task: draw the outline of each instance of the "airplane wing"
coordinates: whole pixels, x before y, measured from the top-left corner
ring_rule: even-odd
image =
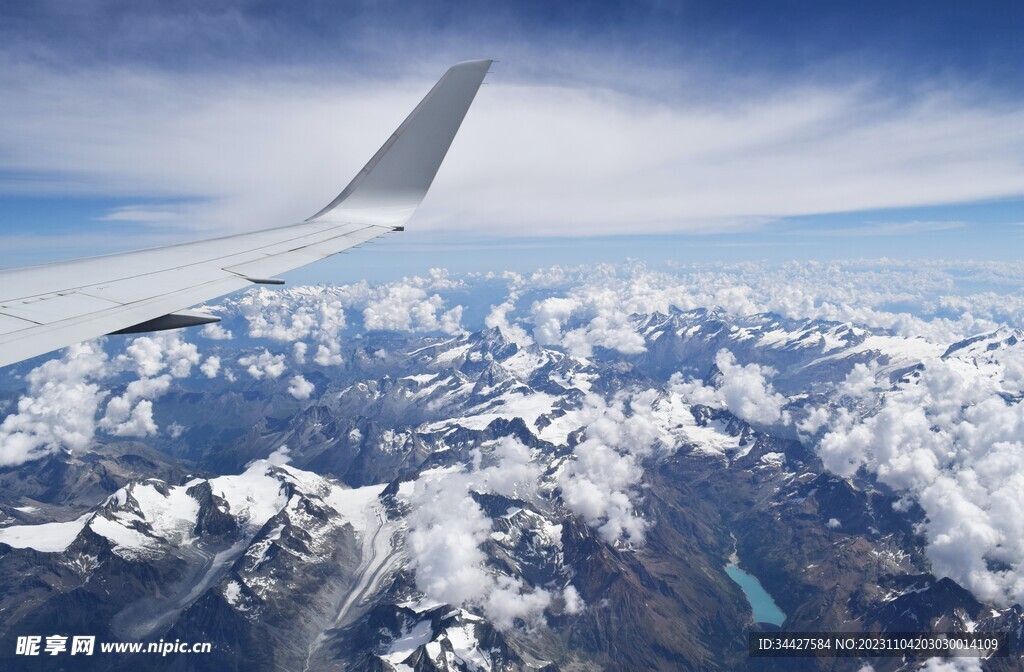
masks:
[[[283,284],[273,276],[320,260],[403,227],[424,197],[489,68],[490,59],[456,64],[446,73],[338,197],[310,219],[297,224],[226,237],[144,250],[0,271],[0,367],[12,364],[74,343],[113,333],[137,333],[215,322],[220,318],[186,310],[186,308],[254,284]]]

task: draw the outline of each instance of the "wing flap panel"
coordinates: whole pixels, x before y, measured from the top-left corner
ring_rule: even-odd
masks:
[[[48,324],[117,307],[122,304],[108,300],[73,292],[54,294],[18,301],[11,301],[0,304],[0,311],[7,315],[41,324]]]
[[[221,269],[200,264],[180,269],[174,269],[95,286],[90,286],[77,291],[81,294],[123,304],[128,304],[163,295],[174,291],[180,287],[183,274],[187,274],[188,283],[197,285],[222,279],[226,276]]]
[[[369,226],[320,242],[273,255],[226,267],[223,270],[249,278],[271,277],[303,265],[334,255],[352,247],[368,241],[390,232],[388,227]]]
[[[252,285],[246,280],[237,276],[227,276],[223,280],[178,290],[174,293],[126,305],[120,305],[98,312],[0,335],[0,367],[39,355],[75,342],[93,339],[132,325],[138,324],[172,313],[186,309],[214,297],[220,296]]]
[[[17,331],[38,325],[37,323],[1,313],[0,314],[0,334],[3,334]]]

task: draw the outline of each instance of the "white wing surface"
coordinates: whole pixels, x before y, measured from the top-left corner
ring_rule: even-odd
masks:
[[[222,238],[17,269],[0,270],[0,367],[85,340],[108,334],[152,331],[215,322],[218,318],[188,311],[189,307],[257,283],[281,284],[274,276],[333,255],[392,231],[401,230],[423,199],[492,62],[488,60],[464,62],[451,67],[340,195],[314,216],[301,223]]]

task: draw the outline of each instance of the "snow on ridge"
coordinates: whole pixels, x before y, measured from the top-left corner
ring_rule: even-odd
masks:
[[[472,430],[481,430],[497,419],[506,419],[521,418],[535,433],[540,434],[536,427],[537,423],[541,416],[552,411],[559,398],[543,392],[532,392],[528,394],[520,394],[513,390],[474,409],[469,409],[462,417],[450,418],[427,424],[421,431],[436,432],[451,426],[459,426]]]
[[[169,486],[167,497],[160,493],[154,485],[147,483],[133,484],[130,491],[132,496],[138,503],[144,518],[149,524],[154,535],[162,537],[173,542],[182,543],[191,537],[199,511],[199,502],[188,494],[185,486]]]
[[[16,548],[29,548],[42,552],[63,552],[70,546],[86,526],[109,541],[115,553],[129,560],[158,552],[164,541],[175,547],[190,543],[201,505],[186,491],[203,480],[193,479],[183,486],[167,486],[155,479],[141,482],[133,482],[107,496],[99,506],[99,512],[88,513],[72,521],[10,526],[0,529],[0,542]],[[378,484],[353,489],[344,487],[316,474],[286,465],[273,464],[270,460],[256,460],[242,474],[217,477],[209,480],[213,493],[228,503],[229,513],[251,530],[256,530],[286,507],[284,481],[290,481],[301,494],[319,498],[332,508],[359,533],[364,532],[373,518],[380,514],[378,497],[388,484]]]
[[[157,551],[158,541],[133,528],[122,524],[119,520],[115,520],[99,515],[94,515],[89,522],[89,526],[92,531],[108,540],[112,545],[112,551],[124,558],[130,560],[150,555]]]
[[[40,552],[64,552],[77,537],[85,526],[92,514],[86,514],[74,520],[65,522],[55,522],[32,525],[17,525],[4,528],[0,528],[0,542],[15,548],[25,549],[30,548]]]
[[[229,512],[250,528],[258,528],[283,509],[287,503],[282,481],[273,474],[272,465],[265,460],[256,460],[243,474],[216,477],[209,481],[213,494],[225,500],[229,507]]]

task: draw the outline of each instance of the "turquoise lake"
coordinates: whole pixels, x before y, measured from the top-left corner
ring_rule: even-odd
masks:
[[[785,614],[776,604],[770,595],[759,582],[757,578],[741,569],[733,562],[726,566],[725,570],[729,577],[741,587],[752,609],[755,622],[761,622],[781,626],[785,618]]]

